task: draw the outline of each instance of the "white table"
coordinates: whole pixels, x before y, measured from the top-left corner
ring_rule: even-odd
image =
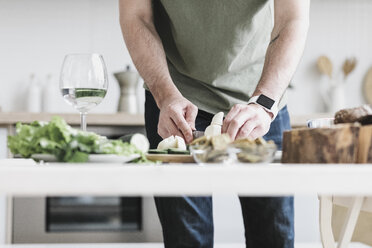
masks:
[[[304,164],[298,165],[287,164],[235,165],[216,165],[200,166],[192,164],[146,165],[98,164],[62,164],[54,163],[42,165],[36,165],[26,160],[15,161],[11,160],[0,160],[0,194],[6,194],[26,196],[33,195],[51,195],[55,196],[88,194],[93,195],[206,195],[214,193],[235,193],[241,195],[268,195],[272,196],[316,193],[326,195],[330,194],[337,195],[372,195],[372,164],[360,165],[351,164],[339,165]]]
[[[67,195],[182,195],[209,195],[215,193],[232,193],[249,196],[275,196],[305,194],[338,195],[357,196],[372,195],[372,164],[357,165],[353,164],[334,165],[330,164],[289,164],[213,165],[199,166],[195,164],[141,165],[103,164],[64,164],[54,163],[38,165],[28,160],[0,160],[0,194],[7,194],[23,196],[44,195],[62,196]],[[322,222],[323,226],[327,226],[326,232],[330,230],[330,218],[325,218],[326,222]]]

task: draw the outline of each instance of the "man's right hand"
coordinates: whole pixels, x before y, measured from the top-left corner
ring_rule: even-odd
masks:
[[[168,137],[172,135],[177,135],[184,138],[187,144],[193,140],[192,131],[195,130],[195,121],[197,114],[198,110],[196,106],[182,96],[172,96],[174,97],[169,97],[160,104],[160,112],[158,126],[158,133],[163,139]]]

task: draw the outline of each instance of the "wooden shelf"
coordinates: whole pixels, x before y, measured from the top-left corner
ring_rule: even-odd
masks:
[[[19,122],[26,123],[30,123],[36,120],[41,121],[48,121],[54,116],[61,116],[64,120],[71,125],[80,125],[80,115],[71,113],[38,113],[16,112],[0,112],[0,125],[13,125]],[[92,126],[144,126],[144,115],[142,114],[112,113],[114,114],[97,114],[93,113],[87,115],[87,122]]]

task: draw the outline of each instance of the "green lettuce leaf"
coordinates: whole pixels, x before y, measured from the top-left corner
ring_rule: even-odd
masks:
[[[8,137],[8,146],[13,154],[17,154],[27,158],[34,154],[52,154],[61,162],[87,162],[89,154],[112,154],[123,155],[140,154],[144,157],[142,153],[133,145],[125,143],[120,140],[110,140],[103,136],[101,136],[92,132],[85,132],[74,129],[65,122],[65,120],[60,117],[53,117],[49,123],[41,122],[36,121],[28,125],[19,123],[16,126],[16,135]]]

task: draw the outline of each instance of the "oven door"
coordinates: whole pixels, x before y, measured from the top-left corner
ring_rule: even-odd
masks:
[[[13,212],[12,243],[113,243],[136,242],[162,242],[160,223],[159,223],[153,199],[149,197],[85,197],[59,197],[37,198],[33,197],[23,198],[18,197],[13,199]]]

